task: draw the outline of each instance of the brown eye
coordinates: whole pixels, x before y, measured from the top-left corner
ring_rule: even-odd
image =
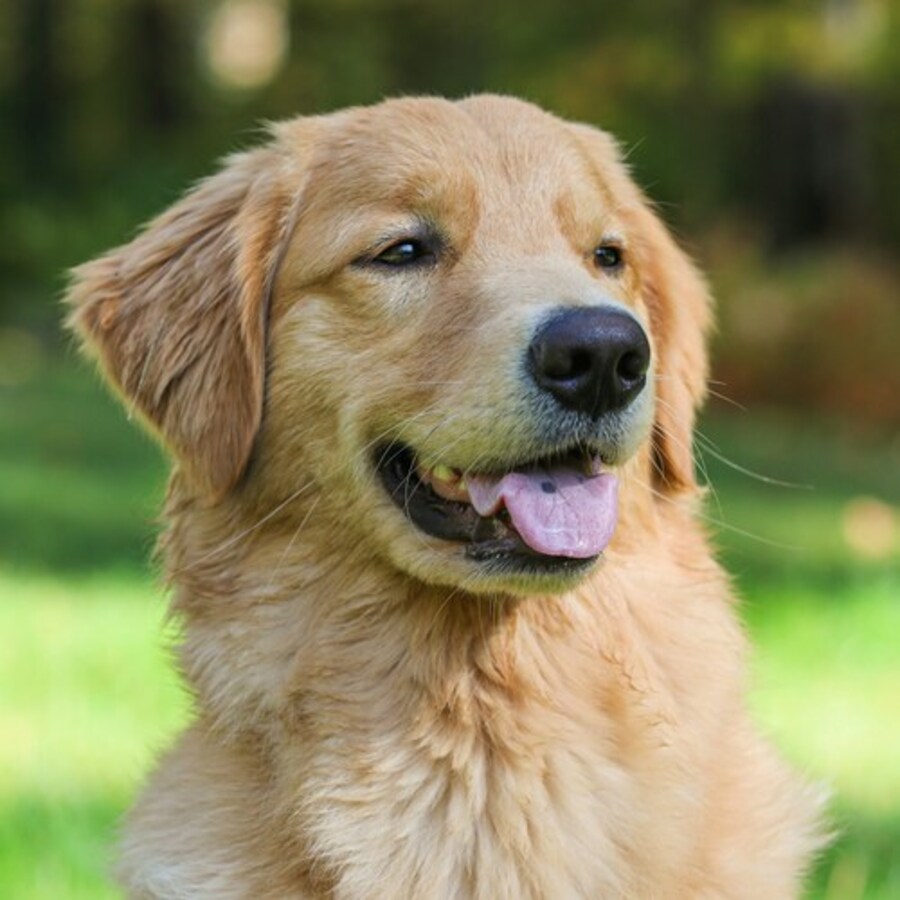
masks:
[[[622,248],[609,244],[603,244],[596,248],[594,252],[594,262],[597,267],[606,270],[616,270],[622,267],[624,261]]]
[[[374,262],[382,265],[394,267],[401,267],[423,262],[431,261],[434,257],[433,249],[423,241],[415,239],[403,239],[390,246],[374,257]]]

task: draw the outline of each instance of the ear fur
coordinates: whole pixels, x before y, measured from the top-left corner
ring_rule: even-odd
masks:
[[[697,489],[692,447],[695,417],[706,395],[708,368],[706,338],[712,323],[710,294],[704,279],[687,255],[680,248],[628,173],[616,144],[608,135],[588,126],[574,126],[577,139],[605,184],[612,187],[612,196],[621,203],[617,210],[624,219],[632,238],[645,302],[649,312],[654,350],[657,400],[653,432],[654,481],[657,489],[668,494]]]
[[[74,270],[66,302],[72,307],[69,322],[125,401],[168,446],[191,483],[201,494],[221,496],[239,480],[246,466],[262,416],[265,366],[265,334],[267,295],[290,224],[293,192],[299,191],[299,179],[290,177],[291,159],[270,146],[231,157],[220,172],[202,182],[128,244]]]
[[[706,397],[709,368],[706,338],[711,326],[711,299],[704,279],[686,254],[680,249],[663,223],[650,209],[646,202],[633,211],[643,264],[643,291],[650,315],[657,353],[656,406],[653,440],[655,478],[657,489],[670,493],[697,488],[693,454],[693,437],[696,414]]]

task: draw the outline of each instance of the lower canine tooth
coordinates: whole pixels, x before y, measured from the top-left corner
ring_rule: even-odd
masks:
[[[451,468],[445,465],[437,465],[432,470],[432,474],[435,479],[443,481],[454,481],[458,479]]]

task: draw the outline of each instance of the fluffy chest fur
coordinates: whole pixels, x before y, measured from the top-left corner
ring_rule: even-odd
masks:
[[[685,774],[704,770],[719,716],[728,716],[721,685],[713,682],[702,694],[718,715],[704,713],[696,695],[686,702],[660,662],[637,651],[643,642],[636,623],[625,624],[575,595],[560,601],[545,600],[545,609],[471,611],[462,623],[438,611],[428,654],[396,642],[392,649],[358,646],[362,658],[382,658],[381,672],[367,665],[317,679],[326,689],[306,691],[296,698],[300,743],[282,764],[302,810],[301,821],[310,841],[335,874],[335,896],[365,896],[369,885],[378,884],[387,897],[503,897],[651,896],[685,867],[699,836],[672,824],[695,819],[710,786]],[[454,628],[468,628],[468,640],[453,635]],[[734,655],[737,642],[718,655]],[[710,662],[698,656],[697,669]]]

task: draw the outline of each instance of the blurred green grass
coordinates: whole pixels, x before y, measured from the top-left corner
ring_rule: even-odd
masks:
[[[162,598],[140,575],[86,576],[43,575],[8,569],[0,573],[0,625],[6,646],[0,660],[0,894],[12,898],[97,898],[117,896],[106,876],[118,819],[155,754],[187,714],[188,700],[178,685],[161,640]]]
[[[19,898],[99,898],[116,896],[105,875],[118,821],[157,751],[188,716],[189,700],[179,687],[167,657],[162,598],[147,564],[164,477],[160,455],[76,361],[46,358],[18,383],[0,385],[0,622],[4,648],[0,658],[0,881],[3,896]],[[714,488],[707,514],[743,597],[745,618],[756,645],[752,701],[759,720],[797,766],[834,789],[833,815],[840,836],[816,867],[808,897],[829,900],[881,900],[900,896],[900,652],[900,578],[896,537],[892,553],[871,559],[844,536],[848,508],[860,497],[878,498],[895,512],[900,498],[900,445],[794,419],[717,413],[702,423],[703,460]],[[722,461],[720,456],[773,478],[805,485],[790,488],[749,477]]]

